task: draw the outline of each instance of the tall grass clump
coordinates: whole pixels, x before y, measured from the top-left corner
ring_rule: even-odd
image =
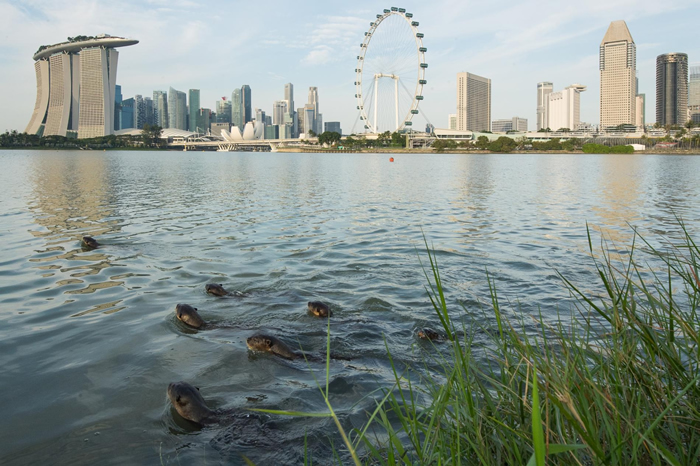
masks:
[[[589,230],[588,244],[602,293],[589,292],[562,275],[562,279],[575,299],[571,313],[554,319],[528,316],[516,321],[505,319],[493,280],[488,279],[491,292],[489,309],[466,324],[456,324],[448,308],[435,254],[428,247],[429,267],[425,267],[430,298],[447,337],[448,351],[433,351],[419,380],[412,380],[414,372],[394,369],[395,383],[364,428],[354,431],[354,448],[362,447],[364,460],[371,464],[525,464],[695,465],[700,461],[700,340],[698,316],[700,297],[699,265],[700,251],[682,223],[683,242],[657,249],[637,234],[626,259],[613,258],[603,243],[600,253],[595,254]],[[476,333],[490,337],[487,345],[473,345]]]

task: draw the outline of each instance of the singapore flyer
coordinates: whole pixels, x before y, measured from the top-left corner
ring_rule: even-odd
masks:
[[[411,129],[413,117],[419,113],[418,107],[423,98],[423,88],[426,83],[425,74],[428,66],[425,60],[427,48],[423,46],[423,34],[418,31],[419,24],[408,11],[402,8],[393,7],[376,15],[364,37],[357,60],[356,77],[355,81],[357,108],[360,120],[365,132],[374,133],[401,131]]]

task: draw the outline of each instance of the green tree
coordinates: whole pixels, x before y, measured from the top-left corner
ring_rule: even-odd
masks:
[[[331,132],[327,131],[319,135],[318,138],[319,144],[325,145],[323,144],[333,145],[337,144],[341,139],[341,134],[335,132]]]
[[[395,132],[391,134],[392,145],[398,147],[404,147],[406,143],[406,136],[401,134],[397,132]]]
[[[489,138],[486,136],[481,135],[477,139],[476,144],[477,148],[482,149],[482,150],[487,148],[489,144]]]
[[[506,136],[500,136],[497,140],[493,141],[488,144],[488,150],[492,152],[509,153],[517,147],[517,144],[515,140]]]

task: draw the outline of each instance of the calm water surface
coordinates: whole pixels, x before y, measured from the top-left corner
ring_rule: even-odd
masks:
[[[312,353],[324,350],[327,323],[306,314],[306,301],[323,300],[336,311],[330,327],[334,351],[354,359],[331,362],[331,398],[347,427],[361,426],[377,388],[390,386],[393,378],[386,356],[385,341],[401,366],[415,364],[430,347],[416,341],[415,330],[427,324],[437,328],[419,259],[426,261],[423,233],[435,249],[455,318],[478,312],[480,302],[488,301],[487,268],[513,316],[569,310],[569,295],[557,278],[556,270],[585,287],[595,287],[586,241],[586,223],[605,234],[620,251],[631,242],[630,223],[652,238],[679,235],[673,212],[683,217],[694,234],[700,226],[700,157],[633,155],[396,155],[392,164],[387,154],[324,154],[0,151],[0,239],[0,385],[1,389],[0,463],[142,464],[241,463],[241,453],[262,464],[298,464],[306,432],[317,459],[324,463],[335,427],[325,419],[272,419],[266,425],[237,415],[221,425],[199,429],[174,413],[165,395],[168,383],[182,379],[196,385],[212,407],[325,410],[311,372],[322,378],[323,364],[285,361],[247,351],[244,339],[262,329]],[[197,331],[187,329],[173,317],[177,302],[194,305],[213,328]],[[218,282],[243,296],[222,299],[204,294],[205,283]],[[95,235],[105,246],[92,252],[80,249],[79,237]]]

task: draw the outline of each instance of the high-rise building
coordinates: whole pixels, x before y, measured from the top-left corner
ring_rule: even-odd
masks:
[[[281,125],[285,124],[285,116],[288,116],[287,100],[283,100],[281,101],[275,101],[273,105],[273,109],[272,122],[273,125]]]
[[[457,130],[463,131],[467,130],[472,131],[490,131],[491,125],[491,80],[468,72],[457,73]]]
[[[537,84],[537,113],[536,130],[547,129],[547,118],[546,107],[548,99],[548,95],[553,92],[553,83],[549,82],[541,82]]]
[[[121,85],[115,85],[115,96],[114,119],[114,130],[117,131],[121,129],[120,123],[121,113],[121,108],[123,97],[122,99]]]
[[[528,123],[527,119],[518,117],[514,117],[511,119],[494,120],[492,123],[492,131],[495,132],[506,132],[506,133],[510,131],[527,132],[528,128]]]
[[[252,93],[251,89],[249,85],[243,85],[241,89],[241,95],[242,103],[244,114],[244,124],[250,121],[254,118],[252,111]]]
[[[294,99],[293,84],[288,82],[285,86],[285,95],[284,99],[287,105],[287,111],[290,116],[293,116],[294,110]]]
[[[261,109],[255,109],[255,119],[258,123],[263,124],[265,124],[266,118],[266,112],[265,112]]]
[[[197,132],[201,134],[206,134],[210,131],[211,117],[212,113],[210,109],[206,108],[200,108],[198,112],[197,119]]]
[[[315,115],[315,109],[313,104],[306,104],[303,110],[304,132],[306,135],[306,137],[309,137],[311,131],[315,132],[316,128]]]
[[[304,116],[305,110],[302,106],[302,108],[298,108],[296,112],[297,118],[298,128],[298,132],[295,136],[295,137],[299,137],[304,131]]]
[[[217,101],[216,110],[216,123],[231,123],[231,102],[222,97],[221,101]]]
[[[188,127],[189,131],[199,133],[203,132],[203,124],[199,121],[201,105],[200,98],[200,89],[189,89],[189,118]]]
[[[646,101],[645,94],[637,94],[635,107],[636,111],[635,124],[638,128],[644,128],[646,124],[645,111],[645,107]]]
[[[695,123],[700,123],[700,63],[689,65],[689,81],[688,85],[689,95],[688,103],[690,119]]]
[[[304,108],[304,120],[305,124],[304,129],[304,133],[308,134],[310,130],[313,131],[319,135],[322,129],[321,118],[319,118],[319,108],[318,87],[309,87],[308,97],[308,101]],[[309,107],[312,111],[310,114],[308,110]]]
[[[279,139],[279,125],[270,125],[265,127],[264,132],[265,132],[265,136],[264,138],[268,140],[273,139]]]
[[[172,128],[186,130],[187,128],[187,109],[186,100],[187,96],[184,92],[178,91],[171,87],[170,88],[168,94],[168,128]]]
[[[316,134],[322,134],[323,130],[323,115],[319,113],[316,114],[315,123],[315,130]]]
[[[457,115],[455,114],[449,114],[448,117],[448,129],[452,130],[456,130],[457,128]]]
[[[168,99],[167,92],[163,91],[153,91],[154,113],[154,124],[163,128],[168,128]]]
[[[656,122],[662,125],[682,125],[686,123],[688,115],[688,56],[684,53],[670,53],[657,56],[656,64]]]
[[[232,125],[236,126],[242,131],[245,125],[245,113],[243,105],[243,97],[241,89],[235,89],[232,93],[231,103],[232,111],[232,117],[231,121]]]
[[[545,128],[549,128],[554,131],[562,129],[576,130],[580,123],[580,94],[586,90],[586,86],[578,84],[573,84],[562,91],[549,93],[547,97],[546,109],[545,110],[547,117]]]
[[[33,113],[25,131],[30,134],[66,136],[68,131],[77,132],[80,138],[94,137],[113,134],[115,125],[116,87],[116,77],[118,57],[117,47],[133,45],[139,41],[103,35],[70,41],[48,46],[42,46],[34,56],[37,85],[37,96]]]
[[[121,129],[126,129],[135,128],[135,107],[136,107],[134,98],[131,98],[122,100],[122,105],[120,117],[120,123]]]
[[[154,107],[152,99],[148,97],[144,98],[140,95],[136,95],[134,98],[134,118],[135,128],[139,129],[143,129],[145,124],[151,125],[155,125],[154,112]]]
[[[324,124],[324,132],[335,132],[342,135],[342,132],[340,122],[327,122],[325,123]]]
[[[600,126],[604,129],[620,125],[634,125],[636,113],[636,47],[625,21],[619,20],[611,23],[600,45],[599,55],[600,83]]]

